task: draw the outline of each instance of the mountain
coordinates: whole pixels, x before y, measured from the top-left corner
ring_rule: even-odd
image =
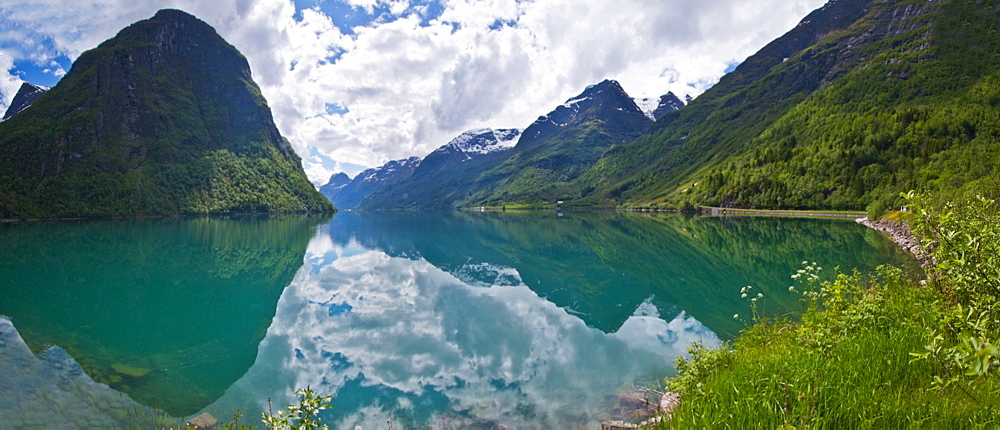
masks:
[[[574,184],[583,191],[576,203],[589,205],[682,207],[697,204],[768,208],[814,208],[859,209],[900,204],[899,193],[912,189],[946,193],[992,186],[1000,175],[1000,118],[994,113],[1000,99],[1000,19],[996,7],[973,1],[905,1],[833,0],[804,18],[794,29],[764,47],[683,109],[661,116],[643,137],[611,149]]]
[[[654,120],[659,118],[669,112],[681,109],[685,104],[675,95],[671,91],[660,97],[657,107],[653,110],[652,115]]]
[[[3,116],[3,120],[6,120],[22,111],[33,103],[43,94],[49,90],[49,88],[24,82],[15,95],[10,105]]]
[[[667,113],[684,107],[685,103],[680,100],[674,93],[669,92],[658,99],[646,98],[638,99],[634,99],[635,102],[646,115],[648,117],[654,121]]]
[[[521,130],[515,129],[503,129],[495,130],[487,128],[468,131],[460,135],[445,145],[432,152],[427,158],[433,158],[444,157],[459,162],[472,159],[476,156],[511,149],[516,143],[521,134]]]
[[[252,77],[246,58],[205,23],[179,10],[161,10],[149,19],[132,24],[107,41],[81,55],[58,84],[26,110],[0,124],[0,218],[120,216],[225,213],[330,211],[334,208],[309,184],[299,158],[274,125],[271,112]]]
[[[466,197],[477,176],[506,158],[521,135],[521,130],[513,129],[487,129],[469,130],[432,152],[423,159],[410,177],[405,180],[373,190],[368,198],[361,203],[360,207],[365,209],[408,208],[441,209],[454,207],[456,202]]]
[[[415,169],[421,164],[421,160],[418,156],[410,158],[390,161],[379,167],[364,170],[346,184],[340,185],[347,176],[342,173],[334,175],[329,183],[321,187],[320,191],[325,196],[337,207],[343,209],[353,209],[370,194],[375,190],[407,179],[413,174]]]
[[[341,189],[351,183],[351,178],[346,173],[340,172],[331,176],[329,181],[318,189],[319,192],[332,202],[333,198],[338,194]]]
[[[586,89],[545,115],[541,116],[522,132],[513,148],[503,151],[488,152],[476,157],[469,156],[470,151],[457,149],[471,142],[501,140],[492,130],[479,130],[466,133],[429,155],[409,179],[393,186],[379,189],[360,205],[361,209],[436,209],[485,205],[498,206],[509,204],[533,204],[559,199],[575,192],[570,183],[588,169],[610,147],[628,142],[642,134],[652,123],[616,81],[605,80]],[[507,145],[491,143],[490,147]]]
[[[527,127],[508,158],[495,168],[482,174],[472,195],[462,203],[469,205],[499,206],[505,203],[533,203],[566,199],[580,192],[572,182],[585,172],[610,148],[630,142],[648,129],[652,122],[638,107],[634,101],[615,80],[606,80],[587,88],[579,95],[568,100]]]

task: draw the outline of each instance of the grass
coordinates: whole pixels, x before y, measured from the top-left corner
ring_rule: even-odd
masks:
[[[994,427],[1000,424],[1000,401],[995,394],[1000,386],[995,376],[961,386],[933,389],[933,376],[944,371],[943,365],[932,360],[913,360],[911,353],[924,350],[928,326],[933,326],[938,293],[929,288],[915,288],[902,278],[870,279],[857,275],[842,275],[841,281],[869,288],[842,310],[816,310],[803,315],[801,321],[766,320],[749,327],[731,344],[720,350],[692,349],[692,358],[677,366],[681,375],[667,382],[671,388],[682,393],[682,405],[664,427],[671,428],[703,427],[708,428],[945,428]]]
[[[1000,232],[1000,217],[992,201],[981,199],[979,203],[946,204],[939,209],[927,210],[925,201],[915,201],[914,231],[933,232],[921,237],[930,245],[938,265],[929,269],[930,281],[925,287],[896,268],[883,266],[873,275],[839,273],[832,281],[818,282],[816,263],[809,264],[792,277],[797,279],[805,310],[798,319],[770,319],[758,313],[758,300],[767,300],[750,294],[751,324],[733,341],[716,350],[693,346],[688,359],[677,359],[678,376],[666,380],[670,390],[680,394],[681,405],[661,427],[666,428],[995,428],[1000,427],[1000,366],[997,293],[983,285],[993,284],[999,265],[994,235]],[[985,238],[984,246],[976,238]]]

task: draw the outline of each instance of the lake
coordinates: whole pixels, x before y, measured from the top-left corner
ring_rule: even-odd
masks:
[[[818,263],[830,277],[834,269],[870,271],[879,264],[916,265],[880,234],[849,220],[541,211],[537,212],[339,213],[334,216],[258,216],[5,223],[0,230],[0,422],[16,426],[109,427],[209,413],[227,422],[237,408],[246,416],[240,422],[257,425],[270,397],[276,409],[292,402],[294,390],[307,387],[335,398],[322,419],[333,428],[483,427],[570,428],[616,417],[623,395],[638,386],[662,389],[663,378],[673,374],[672,361],[695,341],[716,347],[745,327],[750,305],[739,293],[748,284],[764,294],[760,308],[769,316],[791,316],[803,308],[789,278],[806,261]]]

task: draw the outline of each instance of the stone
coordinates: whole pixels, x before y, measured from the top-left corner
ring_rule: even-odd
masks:
[[[218,421],[215,417],[207,413],[203,413],[188,421],[187,424],[189,426],[194,426],[200,429],[207,429],[214,428]]]
[[[135,378],[140,378],[144,377],[149,374],[151,370],[147,368],[142,368],[134,366],[124,364],[116,363],[111,366],[114,371],[121,375],[127,376]]]

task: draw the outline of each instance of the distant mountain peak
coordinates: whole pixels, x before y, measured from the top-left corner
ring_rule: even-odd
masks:
[[[646,117],[643,112],[617,81],[606,79],[596,84],[590,85],[578,96],[569,99],[550,113],[539,117],[532,125],[525,129],[518,144],[527,143],[553,135],[563,128],[581,124],[594,118],[609,118],[617,116],[626,117]]]
[[[487,154],[505,150],[512,148],[516,143],[521,134],[521,130],[517,129],[498,129],[484,128],[467,131],[458,136],[448,143],[433,152],[438,153],[451,152],[464,154],[465,159],[469,159],[473,158],[477,155]]]
[[[633,99],[639,107],[648,118],[655,120],[667,113],[681,108],[685,106],[684,102],[672,92],[668,92],[667,94],[663,95],[658,99],[649,98]]]
[[[3,121],[22,111],[29,106],[43,94],[49,90],[49,88],[24,82],[19,89],[5,113],[3,117]]]
[[[352,179],[348,178],[346,174],[339,173],[332,176],[329,182],[318,190],[339,209],[353,209],[370,194],[383,186],[403,180],[410,177],[422,161],[418,156],[409,158],[389,161],[381,166],[367,169],[361,172]]]

